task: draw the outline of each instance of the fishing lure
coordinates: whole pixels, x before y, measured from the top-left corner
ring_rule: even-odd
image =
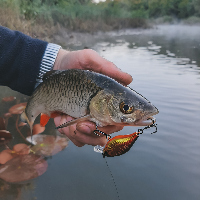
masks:
[[[107,143],[103,149],[103,151],[102,153],[104,158],[105,156],[110,157],[119,156],[124,154],[130,150],[130,149],[138,138],[140,134],[143,134],[143,131],[146,129],[153,127],[155,127],[156,129],[152,134],[157,132],[157,126],[156,125],[154,120],[153,120],[151,125],[147,126],[146,127],[142,129],[138,129],[138,132],[135,132],[131,134],[127,135],[120,135],[113,137],[115,138],[109,139]]]
[[[134,133],[127,135],[120,135],[116,136],[108,141],[103,150],[103,157],[108,156],[106,157],[111,157],[118,156],[122,155],[129,151],[130,149],[133,145],[139,136],[139,134],[138,132],[134,132]]]
[[[98,152],[103,154],[103,157],[105,160],[107,167],[108,168],[114,184],[116,192],[117,192],[118,200],[120,200],[120,198],[116,182],[106,159],[105,156],[110,157],[119,156],[124,154],[130,150],[130,149],[138,138],[140,134],[143,134],[144,130],[155,126],[156,130],[150,134],[157,133],[157,124],[155,124],[155,119],[152,119],[152,124],[147,126],[142,129],[138,129],[138,131],[128,135],[118,135],[111,139],[111,136],[98,130],[96,126],[96,130],[93,132],[97,135],[99,135],[98,133],[104,134],[108,140],[107,144],[103,147],[98,145],[95,147],[94,146],[94,151]]]

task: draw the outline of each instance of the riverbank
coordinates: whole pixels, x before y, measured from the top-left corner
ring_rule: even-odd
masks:
[[[120,30],[132,28],[140,28],[144,29],[151,28],[159,24],[200,24],[200,17],[196,16],[191,16],[183,18],[185,19],[180,19],[174,16],[165,15],[163,16],[155,16],[152,11],[156,8],[155,4],[153,8],[150,3],[147,10],[142,9],[142,0],[140,6],[136,7],[135,2],[129,3],[123,0],[123,3],[119,1],[108,2],[99,4],[89,3],[81,4],[80,1],[70,3],[64,0],[51,1],[51,3],[46,3],[49,1],[42,1],[38,0],[33,2],[28,0],[27,1],[21,0],[0,0],[0,24],[14,30],[18,30],[32,37],[45,40],[49,42],[56,41],[60,37],[73,39],[74,32],[79,33],[88,33],[93,34],[99,31],[106,32],[116,30]],[[63,39],[59,39],[60,42]]]
[[[49,40],[54,35],[64,28],[71,31],[82,32],[86,32],[93,33],[97,31],[104,31],[119,30],[125,28],[136,28],[140,27],[144,28],[148,28],[148,24],[146,20],[146,16],[142,14],[135,14],[139,12],[136,11],[134,15],[127,14],[117,6],[111,6],[97,5],[93,3],[89,3],[81,4],[79,0],[70,3],[67,1],[60,2],[58,0],[59,4],[55,4],[56,0],[54,3],[48,3],[48,1],[42,1],[38,0],[33,2],[28,0],[27,1],[21,0],[0,0],[0,25],[8,27],[8,28],[21,31],[33,37]]]

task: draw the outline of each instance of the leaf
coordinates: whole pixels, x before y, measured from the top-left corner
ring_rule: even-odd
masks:
[[[0,130],[6,130],[5,124],[5,120],[1,117],[0,118]]]
[[[28,124],[24,122],[20,122],[18,125],[18,127],[22,127]]]
[[[23,143],[19,143],[19,144],[14,145],[13,150],[16,154],[21,155],[29,154],[30,150],[30,147],[27,145]]]
[[[27,154],[29,155],[20,155],[15,157],[9,161],[5,164],[1,166],[0,167],[0,178],[8,182],[13,183],[25,181],[35,178],[41,175],[45,172],[46,172],[48,165],[47,163],[41,156],[32,154]]]
[[[7,150],[2,150],[4,151],[0,152],[0,164],[4,164],[10,160],[15,156],[12,155],[12,151],[9,149],[5,149]]]
[[[5,131],[7,129],[8,121],[9,118],[13,116],[12,115],[11,113],[5,113],[3,116],[5,126],[4,124],[5,128]]]
[[[23,103],[17,104],[13,106],[9,109],[9,113],[14,114],[21,114],[24,110],[26,107],[27,103],[25,102]]]
[[[12,138],[12,136],[10,132],[6,130],[0,130],[0,144],[4,144],[9,142]]]
[[[55,136],[57,137],[50,135],[34,135],[32,136],[32,140],[31,142],[31,137],[28,137],[28,141],[36,145],[30,148],[35,154],[40,155],[47,156],[51,156],[56,154],[64,149],[68,144],[68,138],[65,136]]]
[[[12,114],[10,113],[5,113],[4,116],[4,118],[8,118],[12,116]]]
[[[6,97],[2,98],[2,101],[5,102],[10,102],[16,100],[16,97],[12,96],[8,96],[10,97]]]
[[[41,124],[35,124],[33,127],[32,135],[33,134],[34,135],[44,132],[45,128],[46,127],[39,125]]]

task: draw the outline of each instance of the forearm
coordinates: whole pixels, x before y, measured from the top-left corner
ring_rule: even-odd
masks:
[[[42,41],[37,39],[34,39],[21,33],[17,31],[13,31],[6,28],[0,26],[0,85],[4,85],[9,87],[14,90],[18,91],[24,94],[30,95],[33,91],[36,83],[36,79],[39,73],[40,68],[42,59],[47,45],[47,42]]]

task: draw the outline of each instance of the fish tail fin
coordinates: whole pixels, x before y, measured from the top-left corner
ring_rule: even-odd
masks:
[[[31,138],[31,142],[32,140],[33,132],[33,128],[31,127],[30,126]]]
[[[27,123],[27,124],[30,128],[32,132],[32,130],[33,122],[29,120],[25,112],[24,110],[20,116],[20,121]]]
[[[28,119],[24,111],[23,111],[20,116],[20,121],[27,123],[28,123]]]
[[[33,133],[32,135],[33,127],[33,122],[30,122],[25,112],[23,111],[20,117],[20,120],[23,122],[27,123],[28,127],[29,126],[31,134],[31,139],[32,141],[32,137]]]

